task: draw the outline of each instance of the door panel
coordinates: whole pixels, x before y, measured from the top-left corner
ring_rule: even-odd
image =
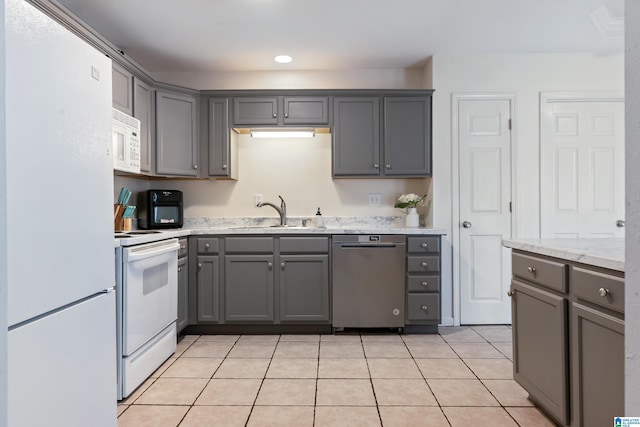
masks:
[[[510,251],[502,246],[502,239],[511,237],[511,216],[510,209],[511,187],[511,133],[509,127],[511,101],[507,99],[460,99],[458,105],[460,241],[460,315],[462,324],[511,324],[510,302],[507,295],[511,273],[509,259]]]
[[[541,238],[566,237],[624,237],[624,228],[616,226],[616,220],[624,220],[624,100],[590,98],[565,100],[542,95],[541,104]]]

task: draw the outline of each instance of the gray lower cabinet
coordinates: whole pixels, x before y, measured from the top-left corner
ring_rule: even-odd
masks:
[[[156,91],[156,174],[166,176],[198,176],[199,154],[196,128],[197,116],[197,103],[195,98],[186,94],[164,91]]]
[[[216,237],[201,237],[190,239],[190,256],[196,260],[190,264],[195,267],[194,272],[189,276],[192,284],[190,287],[189,317],[192,324],[206,323],[218,323],[220,320],[220,309],[221,305],[220,298],[220,239]]]
[[[187,238],[179,240],[180,246],[178,257],[178,290],[177,325],[177,333],[179,334],[189,324],[188,311],[189,301],[188,282],[189,278],[188,269],[187,244]]]
[[[407,236],[407,242],[406,267],[407,271],[406,282],[406,325],[430,325],[436,328],[441,321],[440,298],[440,236]]]
[[[379,176],[381,171],[380,166],[380,97],[335,97],[333,103],[334,124],[332,135],[332,170],[333,176]]]
[[[558,295],[513,279],[512,284],[512,294],[513,359],[514,379],[529,392],[530,398],[540,405],[561,424],[568,424],[568,366],[567,325],[568,301],[566,296]]]
[[[115,62],[112,62],[112,103],[113,107],[124,113],[131,115],[133,114],[133,74]]]
[[[613,418],[624,413],[624,273],[579,264],[570,261],[514,250],[512,258],[513,277],[511,287],[512,303],[514,379],[529,393],[530,398],[561,426],[594,426],[610,425]]]
[[[150,86],[134,76],[133,81],[133,117],[137,118],[140,122],[141,129],[140,130],[140,169],[144,172],[151,172],[152,164],[152,148],[151,144],[152,138],[152,90]]]
[[[224,304],[225,321],[230,322],[240,321],[247,322],[271,322],[275,321],[274,312],[274,255],[225,255],[224,262],[224,290],[225,294]]]

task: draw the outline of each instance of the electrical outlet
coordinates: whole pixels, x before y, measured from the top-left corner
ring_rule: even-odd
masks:
[[[371,206],[381,206],[381,194],[379,193],[369,193],[368,196],[368,205]]]
[[[254,206],[256,206],[263,201],[263,195],[261,194],[254,194]]]

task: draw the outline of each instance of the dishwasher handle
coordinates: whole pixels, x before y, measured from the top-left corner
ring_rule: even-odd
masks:
[[[400,245],[399,244],[393,243],[342,243],[341,242],[340,247],[345,248],[395,248]]]

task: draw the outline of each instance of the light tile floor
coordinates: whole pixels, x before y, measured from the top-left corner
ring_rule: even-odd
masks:
[[[177,352],[128,398],[119,403],[118,427],[171,426],[213,427],[256,426],[342,426],[349,427],[382,426],[387,427],[454,426],[554,426],[527,398],[527,394],[512,378],[511,330],[509,326],[441,327],[437,335],[415,335],[352,333],[329,335],[248,335],[184,336],[178,344]]]

